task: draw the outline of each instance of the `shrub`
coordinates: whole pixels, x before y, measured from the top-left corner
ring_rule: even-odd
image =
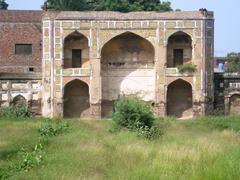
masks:
[[[41,136],[48,136],[46,137],[54,136],[67,132],[68,132],[70,125],[69,127],[69,123],[65,122],[55,122],[52,120],[48,120],[41,126],[42,127],[38,130]]]
[[[142,127],[147,127],[151,128],[152,124],[153,126],[154,116],[150,106],[148,104],[136,97],[124,97],[115,102],[115,111],[113,114],[113,121],[118,125],[121,127],[125,127],[129,129],[138,129]]]
[[[177,66],[178,69],[180,73],[192,73],[196,72],[197,68],[196,70],[196,66],[195,66],[190,63],[188,63],[181,65]]]
[[[26,106],[11,106],[9,107],[5,107],[0,109],[0,116],[8,118],[28,118],[32,117],[32,114]]]
[[[151,126],[153,127],[144,126],[146,127],[141,127],[137,130],[138,134],[138,136],[141,136],[151,140],[154,139],[155,139],[161,136],[162,134],[161,130],[156,126]]]

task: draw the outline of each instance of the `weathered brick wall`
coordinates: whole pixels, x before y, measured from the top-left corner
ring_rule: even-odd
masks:
[[[31,11],[21,12],[23,11],[17,11],[14,13],[11,11],[0,11],[0,59],[0,73],[27,73],[30,67],[34,68],[34,72],[41,72],[42,45],[41,16],[33,17],[30,16],[32,15]],[[32,55],[15,55],[15,44],[32,44]],[[40,12],[36,14],[41,15]]]

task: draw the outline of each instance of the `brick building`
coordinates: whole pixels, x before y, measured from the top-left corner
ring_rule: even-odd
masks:
[[[42,116],[57,117],[77,117],[92,118],[108,117],[113,110],[113,103],[119,96],[136,95],[152,105],[155,112],[158,116],[171,115],[179,117],[189,117],[207,114],[208,110],[212,108],[213,102],[213,61],[214,39],[214,24],[213,13],[204,11],[182,12],[168,12],[164,13],[148,12],[121,13],[115,12],[61,12],[49,11],[45,12],[29,11],[0,11],[0,51],[1,63],[4,62],[5,67],[1,68],[0,73],[8,73],[10,78],[17,73],[21,73],[32,78],[32,81],[26,78],[15,80],[10,79],[6,80],[0,77],[1,87],[2,104],[7,105],[13,103],[15,95],[22,101],[19,95],[25,98],[27,103],[37,99],[41,101]],[[196,67],[195,73],[180,73],[177,67],[185,64],[191,64]],[[13,93],[13,84],[22,80],[29,86],[23,86]],[[38,88],[33,88],[33,81],[38,84]],[[42,72],[40,77],[41,81],[37,78],[38,72]],[[21,91],[26,91],[27,97],[23,96]],[[19,30],[17,34],[14,27]]]

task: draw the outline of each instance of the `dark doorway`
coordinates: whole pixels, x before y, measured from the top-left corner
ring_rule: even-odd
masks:
[[[88,85],[85,83],[79,80],[74,80],[67,84],[64,89],[64,117],[69,118],[88,118],[90,115],[89,89]]]
[[[176,66],[181,65],[183,64],[183,49],[174,49],[174,67],[178,67]]]
[[[178,118],[186,117],[190,117],[193,115],[192,106],[193,102],[192,101],[192,89],[191,85],[187,82],[183,80],[180,79],[173,82],[168,86],[167,95],[167,115],[172,116],[174,116]]]
[[[72,52],[72,67],[75,68],[81,68],[82,62],[82,54],[81,49],[73,49]]]

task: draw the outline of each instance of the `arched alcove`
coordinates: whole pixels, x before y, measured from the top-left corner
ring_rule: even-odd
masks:
[[[79,80],[74,80],[66,84],[66,85],[64,89],[64,117],[67,118],[83,118],[90,117],[90,110],[89,93],[89,89],[88,85],[84,82]]]
[[[89,65],[89,53],[88,38],[86,37],[82,34],[76,31],[66,37],[64,41],[64,68],[77,68],[88,67]]]
[[[155,89],[154,86],[155,82],[154,75],[154,63],[155,51],[153,45],[146,39],[138,35],[131,32],[126,32],[113,38],[104,45],[101,51],[101,65],[102,87],[102,117],[108,117],[112,113],[114,101],[121,95],[133,95],[133,94],[141,96],[144,100],[149,101],[154,100],[154,93]]]
[[[192,88],[191,84],[181,79],[178,79],[170,84],[168,87],[167,94],[167,115],[170,116],[174,116],[178,118],[187,117],[191,117],[193,114],[192,105],[193,107],[192,94]]]
[[[176,67],[185,63],[191,63],[192,57],[192,37],[187,34],[181,31],[175,33],[168,38],[167,53],[167,67],[170,68]]]
[[[229,100],[230,104],[230,114],[240,114],[240,94],[233,94],[230,98],[230,102]]]
[[[14,97],[12,103],[10,103],[14,106],[27,106],[27,100],[25,99],[26,98],[21,95],[17,95],[19,96]]]

